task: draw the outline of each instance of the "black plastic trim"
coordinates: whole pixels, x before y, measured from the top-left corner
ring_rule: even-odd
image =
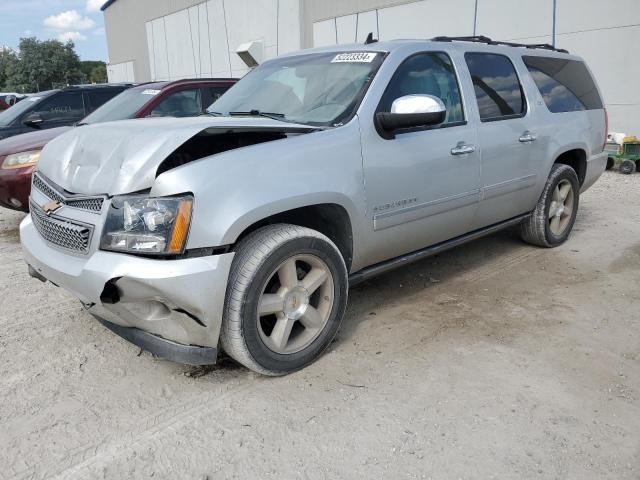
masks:
[[[217,357],[217,348],[188,345],[180,344],[163,338],[133,327],[124,327],[110,322],[94,314],[92,315],[107,328],[124,339],[137,346],[157,356],[177,363],[196,366],[205,365],[212,365],[216,363]]]
[[[429,257],[455,247],[518,224],[527,219],[531,215],[529,213],[470,232],[466,234],[413,252],[408,254],[393,258],[365,268],[350,275],[349,280],[350,287],[355,286],[373,277],[394,269]]]
[[[553,51],[561,53],[569,53],[568,50],[557,48],[549,44],[524,44],[512,42],[496,41],[488,37],[480,35],[481,36],[460,36],[456,37],[440,36],[432,38],[432,41],[441,42],[449,42],[458,41],[478,43],[483,43],[489,45],[517,47],[532,49],[541,49]]]

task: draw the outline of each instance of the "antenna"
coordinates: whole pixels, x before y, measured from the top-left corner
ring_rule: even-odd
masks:
[[[373,32],[370,32],[367,37],[365,41],[365,45],[373,44],[374,43],[378,42],[378,40],[373,38]]]

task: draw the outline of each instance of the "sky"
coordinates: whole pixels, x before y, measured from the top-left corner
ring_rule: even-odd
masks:
[[[17,48],[20,38],[34,36],[41,40],[56,39],[64,41],[71,39],[75,42],[76,51],[82,60],[98,60],[107,61],[107,47],[103,15],[100,8],[106,0],[0,0],[0,47],[6,47]]]

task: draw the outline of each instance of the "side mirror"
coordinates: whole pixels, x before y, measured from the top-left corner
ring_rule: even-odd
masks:
[[[430,95],[408,95],[399,98],[394,101],[391,108],[391,112],[380,112],[376,114],[376,122],[379,131],[384,138],[390,139],[395,138],[395,132],[400,129],[432,126],[440,124],[446,119],[446,107],[440,98]]]
[[[25,125],[32,127],[37,127],[44,122],[43,118],[38,114],[34,113],[29,115],[21,122]]]

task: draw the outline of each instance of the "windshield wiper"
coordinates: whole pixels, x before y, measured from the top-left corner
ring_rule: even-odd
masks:
[[[265,112],[258,110],[254,109],[246,112],[240,111],[229,112],[229,116],[253,116],[264,117],[276,120],[281,120],[285,119],[285,115],[281,113]]]

